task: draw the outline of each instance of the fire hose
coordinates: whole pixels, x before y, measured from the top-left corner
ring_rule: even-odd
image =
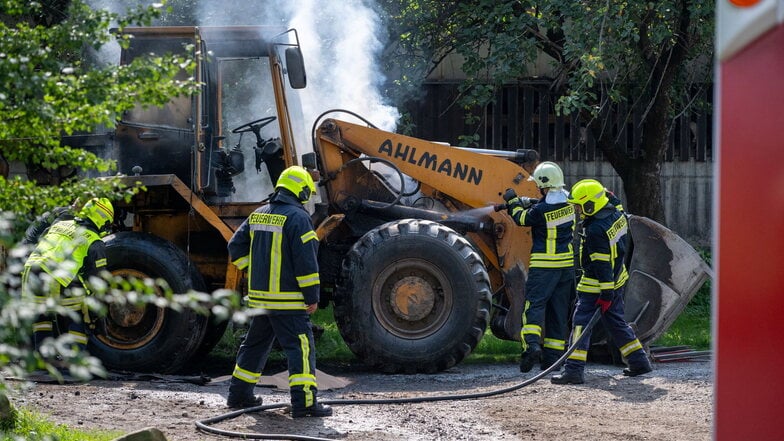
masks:
[[[378,399],[337,399],[320,401],[321,403],[335,406],[348,405],[393,404],[410,404],[443,401],[452,401],[483,398],[510,393],[536,382],[560,366],[574,351],[589,333],[583,332],[580,336],[565,352],[558,360],[549,367],[538,374],[515,385],[484,392],[448,395],[444,395],[404,398]],[[291,434],[248,433],[220,429],[210,426],[216,423],[235,418],[247,413],[264,411],[289,407],[289,404],[279,404],[263,405],[241,409],[207,419],[196,421],[197,429],[206,432],[229,437],[248,439],[275,439],[317,441],[334,441],[333,439]],[[585,327],[585,331],[589,330],[600,320],[601,312],[598,307],[593,316]]]

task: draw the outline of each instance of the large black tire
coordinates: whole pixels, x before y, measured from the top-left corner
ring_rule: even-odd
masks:
[[[106,319],[106,334],[90,335],[88,351],[101,360],[106,368],[114,370],[167,373],[177,372],[186,365],[199,348],[207,331],[208,318],[189,309],[184,309],[178,312],[168,308],[160,308],[149,304],[140,308],[129,306],[110,306]],[[205,291],[203,280],[183,252],[170,242],[146,233],[132,232],[120,232],[106,238],[108,268],[114,275],[142,279],[148,278],[165,280],[174,293],[184,293],[191,289]]]
[[[453,230],[438,223],[424,220],[408,219],[386,223],[370,231],[357,241],[343,260],[341,281],[336,290],[334,313],[342,337],[355,355],[366,364],[387,373],[431,373],[450,368],[468,356],[482,338],[488,323],[491,303],[491,290],[486,269],[478,254],[468,241]]]
[[[194,366],[198,367],[199,363],[205,361],[212,350],[222,339],[228,327],[229,321],[225,319],[219,320],[214,316],[211,315],[208,321],[204,335],[200,344],[193,356]]]

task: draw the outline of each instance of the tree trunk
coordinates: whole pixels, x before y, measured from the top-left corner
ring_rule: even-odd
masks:
[[[652,43],[645,32],[641,32],[638,48],[651,69],[650,78],[642,92],[642,97],[648,97],[637,102],[638,109],[643,111],[642,138],[638,157],[632,157],[628,152],[617,147],[608,130],[599,130],[598,123],[593,129],[601,149],[623,181],[626,195],[624,206],[629,213],[647,217],[666,225],[660,175],[661,167],[668,144],[668,133],[672,122],[669,112],[672,103],[670,96],[677,73],[687,54],[687,49],[690,45],[691,1],[684,1],[679,5],[678,14],[672,22],[677,25],[670,46],[658,47]],[[652,9],[646,20],[655,20]],[[609,106],[609,99],[602,106]],[[641,29],[647,30],[647,25]]]
[[[624,184],[626,199],[624,206],[629,213],[647,217],[666,225],[660,177],[661,163],[657,160],[635,160],[630,162],[628,166],[620,176]]]
[[[638,157],[632,157],[630,153],[618,147],[613,136],[609,130],[603,130],[599,124],[594,124],[592,128],[597,144],[623,182],[626,198],[622,201],[625,209],[628,213],[646,217],[666,225],[660,177],[661,165],[666,148],[668,118],[666,110],[669,104],[669,100],[666,93],[661,93],[654,99],[648,114],[643,123],[643,137]]]

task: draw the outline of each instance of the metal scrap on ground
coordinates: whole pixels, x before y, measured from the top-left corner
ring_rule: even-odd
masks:
[[[319,390],[333,390],[343,388],[354,382],[343,377],[335,377],[317,369],[316,372],[316,377]],[[288,379],[288,371],[282,371],[273,375],[263,375],[258,381],[257,386],[266,387],[274,387],[283,390],[289,390]],[[216,383],[230,380],[231,375],[225,375],[211,379],[211,383]]]
[[[712,355],[712,351],[708,350],[699,351],[687,346],[674,346],[672,347],[654,347],[650,348],[650,354],[653,361],[662,363],[665,362],[692,361],[705,361],[710,359]]]

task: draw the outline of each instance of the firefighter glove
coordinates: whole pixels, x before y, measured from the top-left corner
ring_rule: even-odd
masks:
[[[509,188],[507,189],[506,189],[503,195],[503,199],[508,203],[517,198],[517,195],[513,188]]]
[[[601,309],[602,314],[606,313],[612,304],[612,299],[614,291],[612,290],[602,290],[600,295],[595,304]]]

